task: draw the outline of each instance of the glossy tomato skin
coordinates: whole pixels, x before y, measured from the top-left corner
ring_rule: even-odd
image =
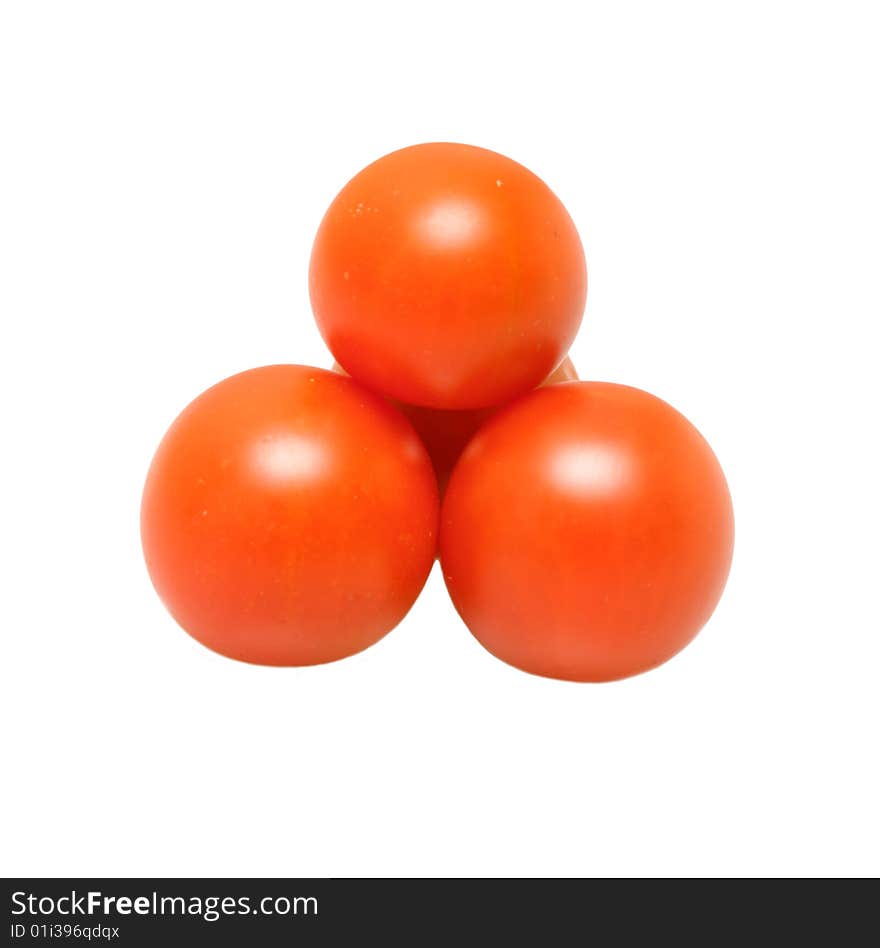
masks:
[[[225,379],[194,400],[174,422],[158,448],[147,477],[141,508],[141,538],[148,570],[159,595],[180,625],[201,643],[228,657],[265,665],[308,665],[332,661],[362,650],[382,637],[404,617],[423,585],[434,560],[438,510],[437,486],[427,454],[408,422],[385,401],[351,380],[318,368],[278,364],[251,370]]]
[[[587,282],[583,248],[571,218],[557,197],[539,178],[513,160],[479,147],[450,143],[430,143],[405,148],[381,158],[357,174],[335,198],[320,225],[313,247],[309,276],[311,301],[320,331],[337,361],[354,377],[373,389],[405,403],[440,409],[472,409],[501,404],[538,386],[563,358],[581,323]]]
[[[661,664],[687,645],[710,617],[722,593],[731,563],[734,534],[733,511],[725,477],[709,445],[686,419],[665,402],[637,389],[608,383],[578,382],[542,389],[519,400],[480,429],[463,454],[450,481],[441,512],[440,556],[446,583],[458,611],[477,639],[500,659],[534,674],[577,681],[606,681],[634,675]]]

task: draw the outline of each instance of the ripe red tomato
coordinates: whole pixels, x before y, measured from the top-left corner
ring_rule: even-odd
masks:
[[[247,371],[220,382],[193,401],[174,422],[157,450],[148,474],[142,502],[141,529],[145,560],[158,593],[180,626],[205,645],[232,658],[268,665],[310,665],[342,658],[372,645],[403,618],[423,586],[434,559],[438,510],[437,486],[425,449],[407,421],[385,401],[351,380],[321,369],[292,365],[275,365]]]
[[[709,445],[688,421],[666,403],[640,390],[607,383],[583,382],[545,388],[523,398],[488,422],[467,446],[451,478],[441,512],[440,558],[448,589],[461,616],[479,641],[498,658],[532,673],[582,682],[624,678],[659,665],[687,645],[709,618],[723,590],[732,557],[734,529],[732,507],[725,477]]]
[[[411,405],[392,400],[393,404],[408,418],[425,445],[433,465],[441,497],[445,491],[451,473],[464,448],[479,428],[500,409],[492,408],[454,411],[428,408]],[[576,380],[578,376],[570,358],[566,357],[563,361],[542,384],[547,385]],[[345,374],[344,370],[335,362],[331,370]]]
[[[320,225],[313,248],[310,267],[310,296],[319,328],[338,362],[354,377],[371,388],[406,403],[442,409],[472,409],[503,403],[538,386],[562,359],[580,326],[586,295],[586,266],[579,236],[564,206],[541,180],[513,160],[481,148],[453,143],[430,143],[405,148],[381,158],[356,175],[335,198]]]
[[[500,409],[494,407],[456,411],[435,409],[394,402],[411,422],[428,450],[437,478],[442,497],[454,467],[467,444],[481,426]],[[577,379],[576,370],[567,356],[564,361],[542,384],[549,385]]]

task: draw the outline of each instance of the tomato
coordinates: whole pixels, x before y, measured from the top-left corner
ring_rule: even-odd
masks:
[[[426,446],[434,468],[442,496],[457,461],[467,444],[481,426],[497,412],[498,408],[490,408],[455,411],[426,408],[395,402],[397,406],[408,418]],[[549,385],[577,379],[577,375],[571,360],[567,357],[542,384]]]
[[[313,247],[309,277],[311,300],[320,331],[337,361],[355,378],[375,390],[406,403],[441,409],[472,409],[501,404],[538,386],[563,359],[581,322],[586,296],[586,266],[579,236],[564,206],[540,179],[513,160],[481,148],[454,143],[431,143],[404,148],[379,159],[356,175],[335,198],[320,225]]]
[[[427,453],[409,423],[385,401],[353,381],[322,369],[276,364],[229,377],[202,394],[181,413],[162,440],[150,467],[142,500],[141,529],[145,559],[157,592],[180,625],[201,643],[225,655],[250,662],[271,665],[308,665],[336,660],[359,651],[377,641],[404,617],[423,585],[434,560],[438,510],[437,486]]]
[[[494,408],[455,411],[434,409],[411,405],[392,400],[393,404],[408,418],[425,445],[432,462],[442,496],[456,462],[467,444],[476,432],[498,409]],[[567,381],[577,380],[578,376],[570,357],[566,358],[542,384],[549,385]],[[340,365],[336,362],[331,370],[344,373]]]
[[[689,421],[663,401],[638,389],[608,383],[578,382],[545,388],[524,397],[483,426],[465,450],[450,480],[441,511],[440,557],[447,586],[458,611],[474,635],[493,655],[534,674],[579,681],[601,681],[627,677],[661,664],[687,645],[709,618],[721,595],[731,563],[734,532],[732,507],[725,477],[710,447]]]

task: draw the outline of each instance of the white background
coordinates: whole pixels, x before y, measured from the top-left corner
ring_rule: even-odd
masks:
[[[878,619],[878,258],[878,28],[872,3],[364,3],[4,2],[0,18],[0,315],[2,319],[2,676],[4,875],[876,874],[879,870],[877,741],[880,626]],[[440,138],[480,144],[511,155],[544,177],[567,205],[584,237],[591,279],[586,318],[572,354],[583,376],[639,385],[671,401],[702,429],[727,469],[739,533],[732,577],[716,615],[691,647],[659,671],[614,685],[584,686],[533,678],[497,662],[472,639],[448,602],[438,569],[405,623],[368,652],[331,666],[301,670],[251,668],[214,656],[178,629],[157,600],[140,559],[138,501],[150,455],[173,416],[204,387],[235,371],[274,361],[330,363],[309,313],[306,277],[310,243],[324,208],[344,182],[371,159],[405,144]]]

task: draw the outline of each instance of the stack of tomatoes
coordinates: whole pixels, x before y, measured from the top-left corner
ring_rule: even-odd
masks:
[[[174,617],[196,640],[225,655],[253,663],[299,666],[334,661],[369,647],[400,622],[418,595],[438,554],[448,592],[464,621],[483,646],[508,663],[536,674],[580,681],[614,680],[655,667],[684,647],[707,621],[722,593],[733,551],[733,515],[725,478],[709,445],[683,416],[653,395],[619,384],[579,381],[567,354],[582,319],[588,281],[583,250],[573,222],[555,194],[529,170],[496,152],[441,142],[406,148],[381,158],[354,177],[332,202],[317,232],[310,265],[310,294],[318,326],[338,364],[334,370],[277,364],[236,374],[201,394],[176,419],[160,444],[147,477],[141,512],[142,544],[154,586]]]

